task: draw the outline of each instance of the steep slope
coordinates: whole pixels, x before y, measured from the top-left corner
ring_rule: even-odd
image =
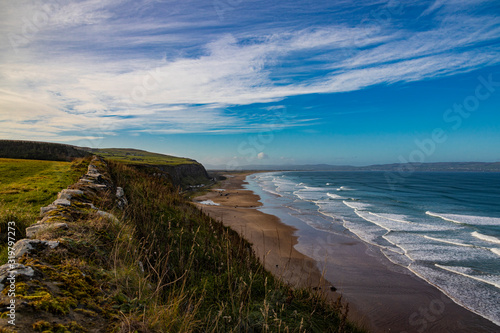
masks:
[[[106,149],[92,149],[91,152],[107,159],[124,163],[139,168],[145,172],[154,174],[160,171],[169,175],[172,182],[176,185],[187,186],[205,183],[210,179],[203,165],[191,159],[155,153],[134,149],[108,148]]]

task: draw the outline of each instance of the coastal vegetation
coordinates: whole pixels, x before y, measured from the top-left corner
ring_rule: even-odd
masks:
[[[28,159],[39,160],[62,161],[71,161],[76,158],[80,158],[90,156],[90,153],[79,147],[69,145],[45,142],[27,141],[5,140],[0,140],[0,158]]]
[[[124,251],[122,259],[131,262],[144,262],[145,275],[153,287],[143,283],[131,283],[135,277],[128,275],[126,284],[129,288],[126,298],[141,295],[138,301],[145,305],[143,310],[133,309],[128,313],[127,322],[140,322],[151,328],[163,331],[237,332],[245,331],[264,332],[357,332],[355,328],[346,321],[346,311],[339,300],[336,304],[327,303],[320,295],[305,289],[295,290],[277,279],[264,269],[255,256],[249,243],[242,239],[237,233],[202,213],[175,190],[170,183],[153,176],[145,176],[135,169],[118,163],[110,163],[111,173],[117,184],[124,187],[129,199],[129,205],[125,213],[140,251]],[[139,275],[135,280],[142,280]]]
[[[106,149],[92,149],[91,151],[97,155],[112,161],[120,162],[124,164],[133,166],[135,168],[139,169],[148,174],[159,174],[168,178],[175,186],[179,186],[184,189],[191,188],[200,184],[205,184],[209,182],[209,177],[203,165],[194,160],[186,158],[149,152],[135,149],[110,148]]]
[[[86,171],[89,159],[77,159],[72,162],[65,162],[42,160],[32,160],[0,158],[0,265],[6,262],[6,248],[5,244],[7,225],[9,221],[16,221],[16,235],[20,238],[25,237],[25,228],[37,221],[42,206],[46,206],[54,200],[58,192],[77,181]]]
[[[184,164],[197,164],[197,162],[191,159],[149,152],[141,150],[133,149],[111,148],[105,149],[90,149],[91,152],[107,159],[125,163],[127,164],[146,165],[153,165],[157,166],[164,165],[172,166]]]
[[[156,168],[141,168],[127,162],[86,158],[67,162],[0,159],[1,182],[0,207],[2,232],[9,221],[16,221],[18,240],[26,235],[24,229],[39,218],[40,207],[50,205],[61,189],[68,187],[73,191],[85,190],[72,199],[69,206],[60,206],[44,214],[45,223],[66,224],[65,228],[49,228],[37,232],[34,240],[57,242],[56,249],[40,247],[20,257],[18,263],[35,271],[34,277],[16,279],[16,296],[18,303],[16,328],[8,325],[5,305],[8,301],[6,289],[0,294],[2,311],[0,326],[2,332],[233,332],[361,332],[346,319],[348,310],[340,299],[333,303],[326,301],[320,293],[307,289],[293,289],[265,270],[254,254],[251,245],[236,232],[198,210],[172,181]],[[85,181],[71,185],[86,172],[89,165],[99,170],[95,187],[101,192],[89,191]],[[118,205],[118,187],[124,189],[127,205]]]

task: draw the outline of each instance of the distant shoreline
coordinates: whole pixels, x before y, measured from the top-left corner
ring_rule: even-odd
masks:
[[[260,172],[267,171],[271,172],[278,171],[336,171],[343,172],[358,171],[389,172],[396,173],[403,177],[414,172],[491,172],[496,173],[500,172],[500,162],[437,162],[435,163],[404,163],[382,164],[362,166],[342,165],[317,164],[303,165],[251,165],[241,166],[239,170],[244,170],[244,172]],[[206,167],[208,171],[227,172],[224,167],[207,165]]]
[[[210,200],[219,205],[205,205],[197,203],[198,207],[211,216],[222,221],[236,231],[253,244],[254,251],[270,272],[295,286],[310,287],[319,287],[328,298],[335,299],[339,295],[328,288],[333,285],[341,290],[350,307],[350,320],[365,326],[372,332],[410,332],[425,328],[424,332],[468,332],[476,328],[486,332],[496,332],[498,326],[458,305],[436,288],[401,268],[388,266],[378,249],[348,235],[344,236],[326,234],[307,226],[294,228],[276,216],[261,212],[257,208],[262,207],[259,196],[251,191],[242,188],[246,177],[259,171],[234,174],[218,185],[218,189],[194,199],[198,201]],[[326,265],[320,264],[325,267],[325,274],[321,273],[315,260],[307,255],[307,248],[315,246],[314,242],[321,242],[332,247],[336,254]],[[434,315],[422,311],[436,308],[438,304],[444,308]],[[298,251],[297,247],[301,249],[305,254]]]

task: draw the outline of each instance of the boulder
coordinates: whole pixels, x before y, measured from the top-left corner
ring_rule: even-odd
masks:
[[[29,238],[33,238],[37,232],[48,229],[68,229],[68,225],[65,223],[38,223],[26,228],[26,236]]]
[[[13,264],[5,264],[0,267],[0,291],[4,289],[6,283],[6,279],[13,276],[17,277],[21,276],[29,278],[33,277],[35,273],[32,267],[28,267],[18,263]]]
[[[33,239],[21,239],[15,243],[13,247],[14,255],[15,259],[22,257],[24,254],[29,253],[37,247],[41,246],[45,247],[49,247],[53,249],[59,245],[60,243],[57,241],[48,241]]]
[[[68,189],[63,189],[58,195],[58,199],[65,199],[69,201],[75,196],[83,195],[84,193],[84,192],[80,190]]]

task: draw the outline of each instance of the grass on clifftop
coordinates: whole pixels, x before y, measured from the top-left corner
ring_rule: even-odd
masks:
[[[92,152],[105,158],[109,160],[112,160],[129,164],[161,165],[170,165],[191,164],[198,163],[191,159],[172,156],[149,152],[140,150],[132,149],[108,148],[110,149],[93,149]]]
[[[5,261],[5,240],[8,221],[16,221],[16,240],[25,237],[25,228],[37,221],[40,212],[40,208],[49,204],[55,200],[58,192],[77,181],[86,171],[88,160],[78,159],[73,162],[64,162],[0,158],[0,265]]]
[[[296,290],[279,281],[263,268],[254,254],[249,243],[244,240],[234,231],[207,216],[180,195],[165,178],[146,175],[135,169],[119,163],[110,163],[112,177],[118,186],[124,187],[129,204],[123,216],[133,233],[131,241],[117,244],[115,248],[116,267],[122,267],[116,274],[116,283],[122,287],[123,310],[122,331],[169,332],[360,332],[346,321],[346,309],[341,306],[340,301],[335,304],[327,303],[318,295],[304,289]],[[134,268],[139,266],[145,271],[142,275]]]

